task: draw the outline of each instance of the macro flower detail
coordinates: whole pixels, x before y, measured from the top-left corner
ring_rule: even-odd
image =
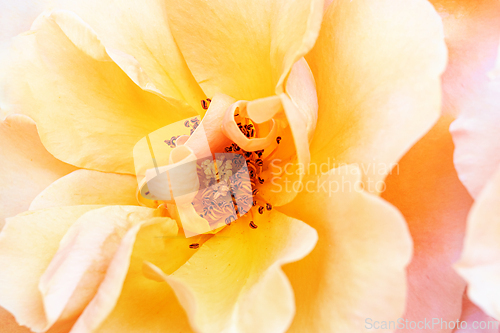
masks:
[[[395,321],[404,311],[406,288],[405,268],[411,256],[411,241],[403,215],[378,195],[380,190],[372,184],[382,183],[390,169],[438,119],[440,106],[440,78],[447,58],[439,16],[425,0],[334,1],[325,9],[321,0],[287,1],[166,0],[143,3],[132,1],[61,2],[35,19],[31,29],[13,39],[8,60],[1,64],[8,76],[2,108],[4,115],[0,135],[26,146],[19,137],[25,129],[38,144],[24,155],[2,150],[6,158],[16,156],[6,168],[12,179],[32,155],[43,161],[28,169],[33,180],[42,168],[46,177],[22,198],[24,204],[14,207],[3,192],[6,223],[0,235],[0,305],[13,315],[17,323],[35,332],[305,332],[354,332],[362,329],[366,317]],[[355,184],[347,190],[332,191],[332,184]],[[9,184],[8,190],[24,188],[21,181]],[[307,189],[286,191],[289,184]],[[8,131],[12,123],[24,130]],[[327,164],[327,171],[313,167]]]

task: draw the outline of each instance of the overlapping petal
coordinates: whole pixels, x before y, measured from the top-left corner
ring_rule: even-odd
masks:
[[[400,213],[380,198],[368,194],[360,189],[360,172],[358,168],[350,166],[332,170],[328,173],[303,179],[305,187],[293,202],[279,210],[285,209],[287,213],[306,222],[318,231],[319,238],[317,246],[310,255],[300,261],[285,266],[284,270],[289,278],[294,289],[297,311],[290,332],[355,332],[364,330],[367,318],[373,321],[396,320],[403,314],[406,290],[406,281],[405,268],[411,257],[411,242],[405,222]]]
[[[2,228],[5,218],[13,216],[27,210],[32,200],[46,187],[59,178],[75,170],[75,167],[62,162],[53,157],[43,146],[39,138],[36,127],[33,121],[24,115],[11,115],[0,123],[0,161],[0,215],[0,229]]]
[[[462,1],[439,0],[430,0],[442,18],[446,43],[448,48],[448,65],[442,78],[443,86],[443,113],[447,115],[458,116],[464,111],[472,107],[471,103],[475,103],[476,108],[478,104],[478,97],[488,84],[489,80],[487,74],[494,66],[500,41],[500,3],[495,0]]]
[[[446,40],[449,51],[449,63],[446,71],[443,76],[444,105],[443,113],[458,117],[450,127],[456,147],[455,154],[455,164],[460,178],[473,197],[477,197],[481,190],[500,164],[500,160],[497,154],[499,138],[497,129],[500,124],[498,108],[500,92],[500,80],[489,75],[495,67],[500,41],[500,3],[494,0],[462,1],[432,0],[433,4],[443,19]]]
[[[500,307],[499,303],[500,297],[499,279],[500,275],[500,249],[498,239],[500,232],[500,171],[497,171],[495,175],[490,181],[476,200],[469,214],[463,252],[459,261],[455,266],[457,271],[468,283],[468,295],[471,301],[480,307],[487,314],[499,320],[500,318]]]
[[[499,130],[500,124],[500,60],[494,71],[488,73],[484,71],[477,75],[482,80],[474,94],[460,104],[460,116],[449,126],[456,146],[454,159],[456,168],[462,181],[472,195],[476,198],[500,165],[500,134]]]
[[[375,182],[382,180],[400,158],[437,120],[440,112],[441,100],[440,76],[444,70],[446,62],[446,51],[441,20],[429,3],[421,0],[402,1],[394,0],[370,1],[355,1],[344,0],[332,2],[325,14],[319,38],[314,48],[306,57],[316,79],[319,103],[318,124],[311,147],[312,161],[318,164],[328,163],[331,167],[346,163],[360,164],[363,173]],[[371,192],[377,192],[374,186],[366,182],[366,188]]]
[[[28,212],[9,219],[0,236],[0,279],[0,305],[13,314],[20,325],[24,325],[36,330],[42,330],[47,325],[42,296],[38,289],[38,285],[40,278],[48,266],[59,247],[59,243],[69,228],[80,216],[100,206],[71,206],[33,212]]]
[[[139,205],[136,197],[137,179],[130,175],[124,175],[87,170],[82,169],[73,172],[64,177],[60,178],[49,186],[35,198],[29,207],[30,210],[36,210],[54,207],[78,205],[88,205],[92,204],[101,205]]]
[[[203,113],[200,101],[206,97],[191,73],[170,31],[168,20],[168,7],[163,0],[149,0],[147,4],[137,1],[91,0],[93,1],[54,0],[56,7],[73,11],[94,29],[106,47],[116,49],[132,56],[140,63],[141,67],[154,84],[165,96],[185,101],[198,112]]]
[[[493,318],[487,315],[464,295],[462,303],[462,313],[460,319],[460,328],[455,330],[454,333],[498,333],[497,321]]]
[[[115,331],[138,332],[191,332],[191,328],[184,310],[179,303],[171,287],[149,267],[153,265],[161,268],[165,273],[170,274],[182,265],[199,250],[188,248],[191,243],[198,242],[201,247],[208,236],[202,236],[188,239],[181,235],[177,236],[170,224],[158,223],[142,228],[137,235],[130,261],[130,265],[119,296],[113,309],[95,332],[111,332]]]
[[[122,246],[121,242],[127,235],[130,230],[134,230],[146,223],[169,223],[175,236],[177,229],[175,222],[168,218],[160,218],[160,212],[149,208],[129,206],[110,206],[94,210],[84,214],[71,226],[61,241],[59,248],[40,280],[39,289],[42,295],[48,328],[58,321],[65,321],[77,318],[94,297],[101,283],[107,275],[107,270]]]
[[[408,269],[408,281],[409,285],[405,319],[417,322],[427,318],[439,318],[446,322],[459,320],[462,310],[461,301],[466,283],[453,270],[452,265],[459,257],[465,232],[466,219],[473,200],[459,180],[453,164],[453,143],[448,128],[453,119],[449,116],[442,117],[429,133],[420,140],[401,160],[386,179],[387,190],[381,196],[398,208],[406,219],[414,242],[414,255]],[[431,332],[451,332],[453,329],[445,329],[438,325],[425,330]],[[406,332],[421,332],[416,330],[402,330]]]
[[[171,275],[161,274],[174,290],[180,302],[186,310],[191,324],[195,330],[206,332],[236,331],[241,332],[284,332],[291,322],[294,312],[293,292],[285,275],[281,270],[281,265],[301,259],[311,251],[317,241],[317,234],[313,229],[299,221],[274,211],[263,215],[254,216],[253,221],[257,228],[249,227],[250,218],[246,217],[241,218],[212,237],[182,266]]]
[[[2,327],[6,332],[13,333],[30,333],[33,332],[26,327],[20,326],[19,326],[15,320],[11,313],[2,308],[0,308],[0,322],[2,326]]]
[[[74,14],[64,11],[57,11],[39,17],[33,27],[33,31],[16,38],[11,58],[7,96],[8,100],[15,105],[13,111],[28,114],[36,121],[42,142],[49,152],[65,162],[82,167],[103,171],[126,173],[134,173],[132,154],[133,147],[138,140],[147,134],[161,127],[194,114],[194,110],[184,102],[163,98],[151,92],[143,90],[133,82],[111,58],[93,30]]]
[[[276,0],[243,1],[221,0],[214,1],[190,0],[186,1],[166,0],[165,5],[168,9],[168,15],[173,35],[186,61],[194,76],[209,97],[217,93],[223,93],[236,99],[252,100],[283,92],[283,84],[294,63],[306,54],[313,46],[319,30],[323,9],[323,0],[290,1]]]

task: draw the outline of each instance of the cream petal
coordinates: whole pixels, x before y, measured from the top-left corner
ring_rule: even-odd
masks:
[[[0,45],[2,45],[6,42],[8,43],[11,38],[25,31],[29,30],[32,23],[38,15],[53,4],[55,0],[31,0],[27,1],[1,1],[0,4],[1,17],[0,24]]]
[[[42,295],[47,322],[47,328],[51,327],[56,321],[74,319],[79,315],[94,297],[100,285],[106,277],[107,270],[121,246],[121,242],[126,235],[128,231],[141,224],[161,221],[170,222],[176,228],[175,221],[168,218],[159,218],[159,211],[150,208],[131,206],[110,206],[93,210],[81,216],[69,229],[61,241],[59,248],[48,267],[40,278],[39,288]]]
[[[151,295],[151,291],[146,295],[141,295],[139,291],[141,289],[136,289],[131,293],[129,289],[130,285],[129,281],[131,276],[126,273],[131,271],[132,279],[137,278],[137,262],[139,261],[141,268],[143,260],[137,260],[133,252],[135,243],[141,236],[141,232],[150,226],[159,225],[159,229],[154,229],[155,233],[149,233],[148,237],[149,245],[161,242],[161,239],[176,238],[178,229],[174,221],[170,219],[166,222],[164,218],[157,218],[144,221],[131,227],[123,237],[112,259],[102,282],[99,287],[95,296],[85,309],[73,327],[70,333],[97,332],[106,325],[106,320],[112,320],[114,316],[114,311],[120,307],[121,294],[128,296],[126,301],[132,301],[132,306],[138,305],[132,300]],[[147,326],[150,324],[139,322],[141,323],[135,323]],[[133,317],[128,316],[127,320],[133,320]],[[116,330],[116,327],[112,326],[111,331]],[[130,330],[126,331],[133,331],[133,326],[130,326]],[[120,323],[126,327],[126,322]],[[158,283],[153,281],[154,285]],[[110,331],[103,328],[104,331]],[[161,293],[161,285],[159,291]],[[154,252],[154,245],[152,249]]]
[[[102,171],[134,174],[132,151],[136,142],[147,134],[168,124],[194,115],[194,110],[184,102],[162,98],[153,93],[143,90],[132,81],[109,56],[93,30],[74,14],[66,11],[56,11],[40,16],[34,24],[35,30],[16,38],[9,67],[9,79],[6,96],[15,110],[29,115],[36,121],[43,145],[55,156],[68,163],[87,168]]]
[[[53,157],[43,146],[38,135],[35,123],[29,118],[23,115],[12,115],[0,122],[0,157],[2,161],[0,165],[0,230],[4,224],[4,219],[18,214],[27,210],[32,200],[46,187],[59,178],[75,170],[75,167],[62,162]]]
[[[101,206],[67,206],[33,212],[27,212],[8,219],[6,224],[0,235],[0,286],[0,305],[13,314],[20,325],[28,326],[34,331],[40,331],[47,325],[42,296],[38,289],[38,281],[48,266],[58,249],[60,241],[69,228],[81,216],[87,212],[100,207]]]
[[[463,250],[460,259],[455,265],[455,269],[468,282],[468,297],[487,314],[498,320],[500,319],[500,304],[499,306],[500,294],[499,280],[500,274],[500,250],[498,239],[500,232],[500,168],[485,187],[483,191],[476,200],[468,216],[466,234]]]
[[[455,147],[454,162],[460,178],[471,194],[475,198],[479,195],[489,179],[493,176],[496,170],[500,165],[500,135],[498,129],[500,125],[500,98],[500,75],[495,71],[500,71],[500,56],[494,71],[488,74],[485,70],[478,69],[477,79],[472,82],[477,82],[473,93],[469,94],[465,98],[458,101],[460,114],[450,127]],[[492,63],[486,61],[484,68]],[[500,4],[497,4],[499,13],[500,17]],[[496,37],[500,40],[500,36]]]
[[[169,234],[169,225],[155,224],[142,228],[138,234],[131,257],[130,266],[117,302],[111,313],[95,332],[97,333],[118,331],[129,332],[191,332],[187,316],[177,300],[172,288],[163,279],[163,274],[170,274],[179,268],[194,254],[199,250],[189,248],[190,244],[197,243],[202,247],[208,236],[201,236],[190,238]]]
[[[169,0],[165,2],[167,9],[172,32],[186,61],[194,76],[208,96],[212,96],[216,93],[224,93],[238,100],[253,100],[283,92],[283,84],[294,63],[306,54],[314,44],[320,27],[323,8],[323,0],[292,1],[278,0],[265,0],[235,3],[231,0],[204,1],[200,0],[179,1]]]
[[[82,169],[73,172],[64,177],[60,178],[49,186],[34,199],[29,208],[31,210],[36,210],[54,207],[78,205],[88,205],[92,204],[105,205],[139,205],[136,196],[137,181],[135,177],[128,175],[124,175],[87,170]]]
[[[316,80],[319,104],[318,123],[310,149],[313,162],[317,164],[329,163],[331,168],[346,164],[358,164],[364,173],[365,188],[371,192],[379,191],[368,183],[383,180],[392,167],[399,159],[435,122],[440,115],[441,99],[440,76],[446,65],[446,51],[441,20],[430,4],[423,0],[412,0],[403,2],[396,0],[373,1],[369,0],[356,1],[343,0],[332,3],[325,14],[322,27],[316,45],[306,58]]]

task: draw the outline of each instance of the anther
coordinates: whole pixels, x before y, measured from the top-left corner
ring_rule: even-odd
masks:
[[[262,184],[263,184],[265,180],[263,178],[259,177],[258,176],[259,183]]]
[[[272,205],[270,203],[266,203],[266,208],[268,211],[272,210]]]
[[[194,244],[190,244],[189,247],[189,248],[194,249],[198,249],[199,247],[199,243],[192,243]]]
[[[277,144],[280,144],[281,138],[282,140],[281,136],[278,136],[276,139]]]
[[[249,225],[252,229],[256,229],[258,227],[252,220]]]
[[[262,206],[261,205],[258,209],[259,214],[263,214],[264,210],[264,207]]]
[[[189,120],[186,120],[184,124],[185,127],[190,127],[190,123]]]
[[[256,160],[256,165],[260,167],[261,166],[263,166],[263,163],[262,158],[261,160],[260,158]]]
[[[207,100],[201,100],[201,104],[203,109],[206,110],[209,108],[209,105],[211,101],[210,99],[205,99]]]

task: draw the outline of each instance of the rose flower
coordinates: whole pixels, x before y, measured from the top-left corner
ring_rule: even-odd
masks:
[[[446,52],[441,21],[432,5],[423,0],[335,1],[327,6],[321,1],[232,1],[110,1],[62,2],[36,19],[29,31],[15,37],[1,69],[5,88],[1,108],[5,118],[0,127],[2,163],[1,218],[7,218],[0,237],[0,305],[13,315],[17,323],[35,332],[206,332],[356,332],[364,329],[366,319],[394,321],[404,313],[406,294],[406,271],[412,245],[404,218],[398,210],[377,195],[383,190],[384,180],[401,157],[438,120],[441,103],[441,75],[445,68]],[[198,115],[202,121],[189,137],[176,142],[172,151],[181,162],[200,153],[199,129],[203,129],[213,153],[233,152],[244,155],[252,178],[252,205],[248,212],[212,231],[186,239],[175,203],[142,199],[138,190],[133,154],[135,143],[161,128]],[[205,213],[188,218],[192,225],[208,220]],[[255,131],[238,128],[252,124]]]

